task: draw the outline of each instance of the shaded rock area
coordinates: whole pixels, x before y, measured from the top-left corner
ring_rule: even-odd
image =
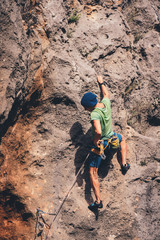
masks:
[[[46,0],[1,0],[0,7],[1,17],[0,94],[1,105],[0,112],[0,163],[1,167],[0,178],[0,239],[15,240],[45,239],[78,240],[86,239],[113,240],[158,240],[160,235],[159,225],[160,221],[159,207],[160,181],[160,117],[159,100],[160,70],[159,66],[160,44],[160,0],[153,0],[113,0],[87,0]],[[101,74],[108,87],[111,97],[113,124],[114,130],[124,135],[127,142],[128,151],[127,160],[132,165],[127,175],[123,176],[117,158],[117,154],[107,153],[107,160],[102,162],[99,172],[99,177],[104,208],[98,212],[89,211],[88,206],[94,199],[88,175],[88,161],[79,174],[75,185],[75,177],[89,151],[91,144],[91,136],[89,114],[83,110],[80,104],[81,98],[85,92],[92,91],[100,97],[100,92],[96,79],[97,74]],[[68,197],[64,199],[73,185],[72,189]],[[54,215],[58,210],[62,206],[58,215]]]

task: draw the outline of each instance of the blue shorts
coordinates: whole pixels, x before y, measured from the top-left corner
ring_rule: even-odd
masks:
[[[102,157],[96,154],[91,151],[89,156],[88,158],[90,167],[94,167],[99,168],[102,158]],[[119,144],[122,140],[122,135],[118,134],[119,133],[114,133],[114,135],[118,137],[119,141]],[[108,144],[108,140],[104,140],[104,147]],[[94,144],[92,147],[92,148],[96,148]]]

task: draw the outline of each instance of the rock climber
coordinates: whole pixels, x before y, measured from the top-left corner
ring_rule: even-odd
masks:
[[[92,126],[92,134],[93,146],[88,158],[89,162],[89,169],[90,179],[96,199],[92,204],[87,207],[91,210],[101,208],[103,208],[103,204],[100,195],[100,186],[98,178],[98,169],[101,163],[102,157],[99,153],[100,145],[103,140],[103,148],[107,147],[106,150],[109,146],[109,141],[112,141],[112,138],[115,137],[117,138],[121,155],[121,167],[122,173],[124,176],[130,167],[130,164],[126,163],[127,151],[127,146],[124,137],[120,134],[113,132],[112,127],[111,105],[109,97],[109,92],[102,77],[98,75],[97,80],[103,95],[102,101],[98,102],[96,95],[91,92],[88,92],[84,94],[81,100],[81,104],[84,108],[86,110],[90,112],[90,118]],[[96,152],[97,150],[98,148],[98,152]]]

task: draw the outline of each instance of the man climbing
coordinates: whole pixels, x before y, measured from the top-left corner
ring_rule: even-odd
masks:
[[[96,201],[89,205],[89,209],[94,209],[103,207],[102,201],[100,195],[100,187],[98,177],[98,169],[100,165],[103,156],[102,155],[100,149],[103,148],[102,151],[112,146],[116,148],[116,147],[120,149],[121,157],[121,167],[122,173],[124,176],[130,167],[130,165],[126,162],[127,150],[127,146],[124,137],[121,135],[113,132],[112,127],[111,105],[109,97],[109,93],[101,76],[98,76],[97,79],[101,89],[103,98],[101,102],[98,102],[97,97],[94,93],[88,92],[83,96],[81,100],[81,104],[87,111],[91,112],[90,116],[91,118],[92,130],[92,134],[93,146],[90,153],[89,157],[90,167],[89,174],[90,172],[90,180],[96,197]]]

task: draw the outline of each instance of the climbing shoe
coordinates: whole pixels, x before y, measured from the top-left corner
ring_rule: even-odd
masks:
[[[101,200],[100,203],[96,203],[98,202],[96,201],[87,207],[91,210],[92,210],[100,208],[103,208],[103,204]]]
[[[130,167],[130,164],[126,163],[125,165],[121,167],[122,173],[124,176],[126,174]]]

